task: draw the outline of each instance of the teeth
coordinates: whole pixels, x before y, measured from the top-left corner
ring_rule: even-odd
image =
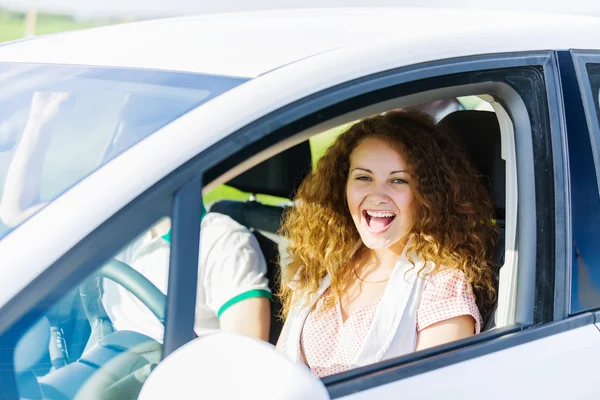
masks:
[[[372,217],[377,217],[381,218],[386,217],[395,217],[395,214],[390,212],[380,211],[366,211],[367,214]]]

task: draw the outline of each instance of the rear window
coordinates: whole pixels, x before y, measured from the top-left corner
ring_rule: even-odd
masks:
[[[111,68],[0,63],[0,181],[0,239],[47,203],[66,191],[86,176],[170,122],[212,98],[242,83],[246,79],[176,72]]]

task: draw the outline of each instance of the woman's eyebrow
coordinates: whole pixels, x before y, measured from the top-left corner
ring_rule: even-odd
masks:
[[[372,171],[368,169],[360,167],[357,167],[353,169],[352,168],[351,172],[358,170],[364,171],[368,173],[372,173]],[[392,171],[388,174],[391,175],[398,173],[410,173],[406,170],[395,170],[397,171]]]
[[[361,170],[369,173],[372,173],[372,171],[368,169],[359,167],[353,168],[351,172],[353,172],[357,170]]]

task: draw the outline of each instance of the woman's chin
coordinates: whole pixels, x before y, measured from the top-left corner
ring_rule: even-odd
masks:
[[[380,250],[387,249],[395,245],[401,238],[379,237],[374,237],[370,234],[365,235],[361,235],[362,243],[368,248],[372,250]]]

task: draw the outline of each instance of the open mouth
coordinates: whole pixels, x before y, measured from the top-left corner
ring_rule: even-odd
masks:
[[[386,211],[377,211],[363,210],[363,216],[368,226],[372,232],[376,233],[380,233],[386,230],[392,223],[396,216],[396,214],[392,212]]]

